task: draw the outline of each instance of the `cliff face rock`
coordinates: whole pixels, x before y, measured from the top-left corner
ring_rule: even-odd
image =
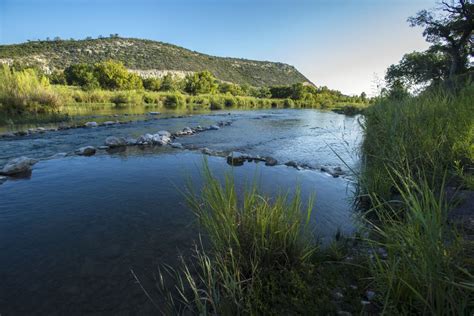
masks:
[[[118,60],[124,63],[127,68],[145,77],[161,77],[168,73],[182,77],[187,74],[199,71],[209,70],[219,79],[224,81],[257,86],[284,85],[300,82],[310,82],[307,78],[290,65],[276,62],[247,60],[243,59],[211,56],[170,44],[155,41],[139,39],[114,37],[110,38],[77,40],[33,41],[21,44],[7,45],[0,45],[0,63],[12,64],[14,62],[18,62],[41,67],[47,72],[63,69],[71,64],[82,62],[93,63],[110,59]]]

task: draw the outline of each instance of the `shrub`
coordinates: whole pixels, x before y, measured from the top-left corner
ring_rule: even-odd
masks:
[[[166,108],[171,109],[175,109],[184,107],[186,104],[184,96],[180,94],[176,93],[176,94],[167,95],[165,98],[163,103]]]

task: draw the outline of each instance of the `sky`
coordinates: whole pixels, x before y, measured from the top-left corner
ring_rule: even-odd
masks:
[[[59,37],[79,39],[117,33],[123,37],[135,37],[163,41],[211,55],[283,62],[294,66],[317,86],[327,86],[347,94],[359,94],[363,91],[370,95],[376,94],[376,83],[382,79],[388,66],[399,61],[404,53],[426,49],[428,45],[422,36],[422,29],[409,27],[406,19],[420,10],[434,8],[437,2],[432,0],[201,0],[4,0],[0,0],[0,44],[18,43],[30,40]]]

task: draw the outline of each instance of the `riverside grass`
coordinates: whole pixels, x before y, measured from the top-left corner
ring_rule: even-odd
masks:
[[[166,266],[161,268],[157,282],[161,298],[166,300],[160,311],[165,314],[236,315],[302,315],[315,313],[334,314],[341,308],[334,300],[334,290],[361,281],[366,270],[360,265],[344,262],[348,249],[344,239],[335,242],[326,249],[321,249],[309,226],[313,205],[312,197],[304,208],[298,188],[291,198],[286,194],[281,194],[272,199],[260,193],[254,185],[243,192],[243,197],[238,193],[232,175],[227,175],[223,184],[213,174],[205,162],[203,170],[204,186],[200,192],[195,192],[191,185],[186,195],[188,204],[195,215],[202,233],[199,244],[195,247],[194,256],[188,261],[183,258],[181,268],[177,270]],[[361,311],[360,293],[351,289],[351,293],[344,293],[346,310]],[[170,278],[172,286],[167,285]]]
[[[473,106],[474,88],[471,82],[455,90],[441,86],[430,87],[418,96],[395,100],[383,99],[367,111],[363,125],[365,134],[362,150],[364,161],[359,178],[360,191],[369,197],[372,207],[366,214],[369,238],[367,242],[373,249],[373,259],[368,261],[374,286],[383,298],[380,302],[383,314],[418,315],[471,315],[474,311],[474,268],[467,258],[469,244],[449,221],[449,213],[453,206],[446,196],[446,186],[469,188],[473,176],[469,172],[474,160],[474,110]],[[385,249],[386,257],[380,255],[376,249]]]

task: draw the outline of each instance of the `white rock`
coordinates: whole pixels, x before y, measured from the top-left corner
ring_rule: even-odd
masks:
[[[183,145],[180,143],[174,142],[176,143],[171,143],[171,145],[170,143],[171,147],[181,149],[183,148]]]
[[[96,122],[86,122],[84,125],[87,127],[97,127],[98,125],[98,123]]]
[[[161,136],[164,136],[171,137],[171,133],[169,131],[163,130],[161,131],[160,131],[157,133]]]
[[[219,126],[215,125],[213,125],[209,126],[209,129],[212,130],[219,130],[220,129]]]
[[[36,159],[28,158],[29,157],[22,157],[16,158],[9,161],[7,163],[0,172],[0,174],[7,175],[14,175],[16,174],[23,173],[31,171],[31,167],[38,161]]]

